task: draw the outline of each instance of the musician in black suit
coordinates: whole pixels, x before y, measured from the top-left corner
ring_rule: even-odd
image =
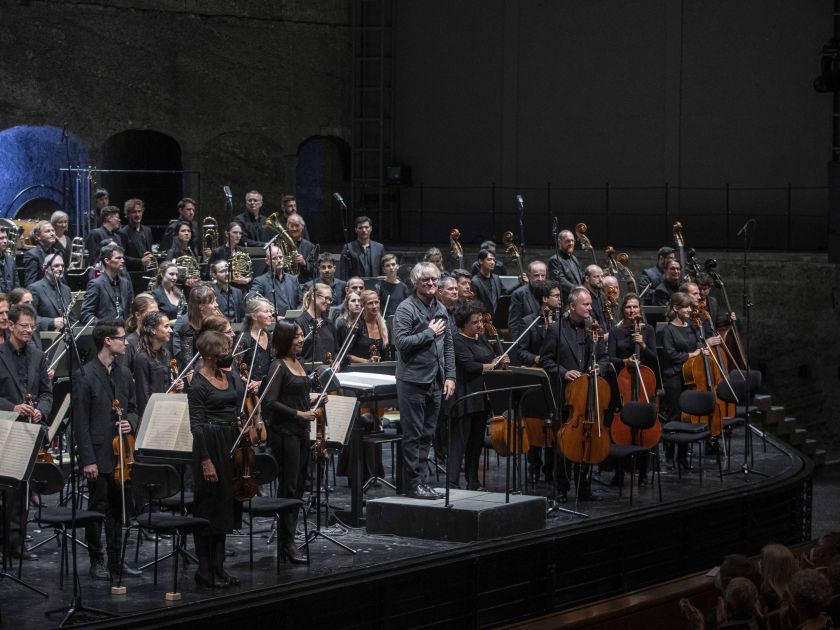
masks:
[[[584,282],[580,264],[574,253],[575,243],[575,234],[569,230],[565,229],[557,235],[559,255],[555,253],[549,260],[549,277],[559,282],[564,303],[568,302],[568,296],[573,287],[579,286]]]
[[[495,242],[491,240],[488,240],[481,243],[479,250],[485,249],[492,253],[495,257],[497,252],[497,246]],[[500,276],[507,275],[507,271],[503,262],[497,257],[495,263],[494,273]],[[470,268],[470,278],[479,272],[480,260],[475,260]]]
[[[147,226],[141,225],[145,208],[142,200],[133,197],[124,203],[124,213],[128,223],[117,232],[125,249],[125,265],[129,272],[136,272],[135,277],[142,278],[142,274],[154,260],[154,256],[151,252],[154,241],[151,229]]]
[[[36,245],[27,250],[24,254],[23,259],[23,286],[28,286],[43,277],[43,262],[46,255],[54,250],[54,246],[56,239],[55,229],[48,221],[43,221],[36,224],[33,230],[32,235],[37,241]]]
[[[604,273],[602,268],[595,264],[586,266],[584,277],[584,282],[583,286],[589,291],[592,301],[592,306],[591,310],[592,316],[599,324],[606,333],[610,330],[611,324],[605,312],[605,306],[607,302],[607,298],[603,290],[603,283]]]
[[[251,290],[246,297],[246,301],[259,295],[263,297],[273,306],[275,314],[281,316],[288,310],[297,309],[300,303],[300,292],[297,277],[284,272],[284,256],[282,250],[278,247],[273,245],[269,247],[268,268],[266,272],[254,279]]]
[[[246,211],[234,217],[233,221],[237,222],[242,226],[243,232],[243,237],[247,246],[261,246],[266,242],[265,235],[265,230],[266,218],[259,213],[263,204],[263,196],[257,190],[252,190],[245,194],[245,201]]]
[[[646,304],[652,304],[653,292],[662,280],[668,262],[676,257],[674,247],[664,246],[658,250],[657,257],[657,264],[652,267],[644,269],[639,278],[637,287]]]
[[[494,315],[497,307],[499,298],[503,293],[504,290],[500,278],[493,271],[495,268],[495,255],[487,250],[483,249],[478,253],[479,263],[479,272],[472,277],[471,286],[476,300],[481,301],[484,305],[487,313]]]
[[[127,317],[134,294],[130,281],[122,272],[124,267],[124,251],[122,247],[116,244],[110,244],[102,248],[100,255],[103,266],[103,273],[97,278],[88,283],[87,288],[81,310],[81,321],[85,323],[94,317],[96,322],[108,319],[116,319],[121,320]]]
[[[305,229],[305,222],[299,214],[294,213],[287,216],[286,228],[289,234],[294,241],[297,252],[295,259],[299,272],[297,276],[300,283],[304,283],[315,276],[318,270],[318,255],[316,246],[304,237],[303,233]]]
[[[46,256],[44,263],[44,278],[27,287],[33,298],[32,306],[36,309],[38,316],[38,330],[49,331],[62,330],[65,324],[64,316],[72,298],[72,293],[69,287],[62,281],[64,273],[64,259],[58,251]]]
[[[17,304],[8,312],[11,324],[8,342],[0,345],[0,410],[19,413],[18,420],[46,425],[46,420],[52,407],[53,398],[51,382],[47,374],[47,365],[44,353],[30,343],[35,328],[36,316],[35,310],[29,305]],[[26,514],[28,507],[28,493],[24,483],[6,492],[6,520],[3,525],[7,532],[12,556],[32,560],[38,559],[35,555],[25,551],[23,544],[25,537]],[[25,402],[28,394],[32,395],[31,403]]]
[[[372,223],[368,216],[358,216],[355,222],[355,231],[358,239],[345,244],[342,250],[339,266],[339,277],[345,281],[352,276],[371,277],[379,275],[381,268],[381,259],[385,251],[382,244],[371,239]]]
[[[344,298],[346,282],[335,277],[336,266],[333,254],[327,253],[322,253],[318,258],[318,267],[319,275],[315,278],[304,284],[301,289],[304,294],[311,291],[313,284],[324,284],[330,287],[332,294],[331,306],[340,306]],[[381,293],[380,300],[382,300]]]
[[[0,293],[8,293],[19,285],[19,281],[15,258],[9,254],[9,237],[7,227],[0,227]]]
[[[587,375],[590,370],[593,354],[599,374],[603,375],[608,367],[609,359],[603,338],[594,343],[588,329],[592,321],[591,310],[592,303],[589,291],[583,287],[576,287],[570,291],[568,311],[561,319],[550,326],[540,352],[540,365],[553,379],[557,401],[563,401],[563,392],[565,384]],[[581,466],[576,466],[574,472],[578,500],[588,500],[593,498],[589,486],[589,476]],[[565,466],[555,468],[555,477],[558,490],[565,496],[570,486],[569,480],[572,475],[572,468],[569,461],[564,459]],[[564,415],[567,408],[563,405]]]
[[[129,370],[115,359],[126,352],[126,333],[123,324],[115,320],[104,320],[96,324],[92,336],[97,354],[84,365],[84,374],[78,373],[74,379],[74,418],[79,464],[88,483],[89,509],[105,514],[106,550],[104,555],[101,543],[101,522],[86,526],[86,540],[90,562],[90,574],[93,579],[109,580],[119,572],[122,511],[122,490],[114,478],[114,471],[119,464],[111,444],[119,429],[124,435],[133,432],[138,423],[135,401],[135,383]],[[139,571],[123,566],[123,574],[133,576],[140,575]],[[121,413],[119,418],[113,405],[113,401],[118,401]],[[106,554],[108,565],[104,565]]]
[[[236,252],[244,252],[244,248],[240,245],[243,235],[243,226],[234,220],[226,226],[225,235],[225,242],[221,245],[213,250],[208,262],[211,267],[218,261],[222,260],[230,262]],[[245,277],[234,275],[231,283],[246,293],[253,279],[251,274]]]
[[[216,295],[216,299],[220,312],[231,322],[242,322],[245,315],[245,306],[244,295],[240,289],[229,284],[228,260],[219,260],[211,265],[211,277],[214,283],[214,288]]]
[[[201,236],[202,232],[198,222],[195,218],[197,206],[197,202],[193,199],[186,197],[179,201],[177,205],[178,217],[171,220],[168,224],[160,244],[160,251],[165,252],[169,250],[177,239],[177,230],[180,222],[187,222],[191,224],[192,235],[190,246],[193,252],[201,252]]]
[[[120,212],[118,208],[114,206],[107,206],[100,211],[101,222],[101,226],[90,231],[85,242],[85,246],[88,253],[88,260],[91,264],[99,259],[102,247],[108,242],[113,242],[123,246],[122,238],[119,233],[120,227]]]
[[[662,280],[654,289],[652,300],[652,305],[665,306],[669,305],[672,294],[678,291],[682,277],[682,271],[680,262],[672,259],[667,262],[665,272]]]
[[[539,313],[541,308],[540,302],[536,295],[536,285],[545,280],[547,275],[547,268],[545,263],[535,259],[528,266],[528,283],[519,287],[512,292],[509,310],[508,325],[511,339],[515,340],[524,329],[523,320],[527,315]]]

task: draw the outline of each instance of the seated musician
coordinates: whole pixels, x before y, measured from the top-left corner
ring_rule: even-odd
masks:
[[[277,316],[283,316],[288,310],[297,309],[300,304],[300,292],[298,280],[295,276],[284,272],[284,255],[279,246],[270,245],[267,252],[267,267],[266,272],[254,279],[251,290],[246,297],[246,302],[255,296],[260,296],[267,300],[273,306],[274,312]]]
[[[333,299],[331,306],[339,306],[341,303],[345,294],[345,282],[335,277],[336,266],[333,254],[327,253],[322,253],[318,258],[318,277],[305,283],[301,288],[303,293],[311,291],[314,284],[319,283],[329,286],[332,291]]]
[[[103,264],[103,273],[88,283],[81,309],[81,322],[86,323],[93,317],[95,323],[102,320],[111,319],[123,320],[128,314],[128,310],[134,297],[134,293],[130,280],[123,274],[124,266],[124,250],[119,244],[111,243],[101,249],[100,258]]]
[[[243,233],[243,229],[241,225],[234,220],[226,225],[225,234],[225,243],[213,250],[209,259],[208,263],[212,269],[214,264],[220,261],[231,262],[234,253],[244,251],[239,244],[242,239]],[[232,278],[232,284],[236,286],[245,291],[252,281],[252,277],[241,277],[237,276]]]
[[[659,249],[657,255],[657,264],[652,267],[644,269],[639,278],[637,287],[639,292],[644,298],[645,304],[652,304],[653,296],[654,291],[662,281],[668,262],[675,259],[675,251],[673,247],[665,246]]]
[[[484,389],[483,374],[494,369],[497,354],[484,335],[484,305],[476,300],[458,304],[455,310],[455,322],[458,328],[454,341],[456,375],[455,400],[467,395]],[[479,481],[479,464],[489,412],[485,396],[475,396],[461,403],[452,421],[447,468],[447,478],[451,487],[460,487],[460,470],[463,463],[468,490],[483,490]],[[507,356],[501,362],[505,365],[510,362]]]
[[[379,283],[379,301],[382,305],[382,317],[388,317],[397,312],[397,308],[404,299],[411,295],[411,291],[405,283],[396,276],[399,269],[396,254],[385,254],[382,258],[382,271],[385,275],[385,279]]]
[[[213,281],[218,305],[221,312],[232,322],[242,322],[245,316],[245,309],[244,296],[241,290],[237,287],[230,284],[229,261],[224,259],[220,259],[215,262],[210,264],[210,274]]]
[[[494,273],[496,259],[494,254],[487,249],[483,249],[478,253],[479,265],[479,271],[472,277],[471,286],[476,299],[484,304],[485,312],[494,315],[500,298],[504,291],[501,281],[498,275]]]
[[[37,314],[31,306],[18,303],[7,313],[11,324],[7,342],[0,345],[0,410],[17,412],[19,421],[45,425],[53,403],[52,385],[47,372],[47,362],[44,353],[30,343],[36,324]],[[8,537],[9,549],[12,557],[36,561],[38,556],[26,551],[24,543],[28,509],[28,495],[26,483],[7,489],[5,499],[5,521],[2,525]],[[5,301],[2,305],[7,308]]]
[[[554,380],[559,391],[558,402],[562,405],[564,422],[569,408],[561,402],[564,385],[588,374],[593,357],[599,374],[605,374],[609,361],[604,341],[600,338],[596,344],[587,330],[591,323],[591,295],[585,287],[576,287],[570,291],[568,312],[559,321],[550,325],[540,352],[540,365]],[[573,470],[570,462],[562,456],[563,465],[554,467],[558,490],[564,500],[570,486],[570,477],[574,474],[576,485],[576,495],[578,500],[596,500],[600,498],[590,492],[590,471],[585,470],[583,465],[576,465]]]
[[[303,301],[304,311],[296,321],[306,337],[311,331],[312,333],[304,342],[300,355],[303,362],[325,362],[326,353],[330,353],[334,357],[338,348],[335,328],[333,323],[327,319],[326,315],[332,300],[332,294],[329,286],[322,284],[315,284],[314,295],[311,291],[304,294]]]
[[[44,277],[27,287],[32,296],[33,300],[32,304],[38,313],[38,329],[44,331],[58,331],[63,329],[65,324],[65,312],[71,303],[72,293],[69,287],[63,282],[64,270],[64,260],[60,254],[56,252],[47,255],[44,260]]]
[[[528,264],[528,283],[517,288],[511,295],[508,321],[509,325],[510,338],[515,340],[524,329],[523,323],[525,316],[540,313],[540,303],[536,295],[536,285],[547,278],[547,265],[541,261],[535,260]]]
[[[561,291],[556,280],[542,280],[534,285],[534,293],[540,305],[539,312],[527,315],[522,322],[522,331],[529,331],[511,351],[516,363],[525,367],[540,367],[539,354],[545,339],[547,329],[559,314],[561,303]],[[532,446],[528,454],[529,472],[532,482],[536,483],[542,471],[547,481],[552,477],[554,452],[545,434],[545,426],[539,428],[538,435],[531,435],[532,424],[527,421],[526,426],[529,431],[530,442],[547,444],[544,448]],[[541,321],[531,325],[537,318]]]
[[[142,418],[146,406],[151,395],[155,393],[164,393],[172,386],[174,377],[170,363],[171,355],[168,348],[172,334],[171,322],[165,314],[159,311],[150,311],[144,315],[140,321],[138,346],[134,359],[132,372],[135,380],[138,418]],[[179,379],[171,390],[179,393],[184,390],[184,382]]]
[[[165,260],[171,260],[176,261],[181,258],[187,257],[193,259],[196,269],[199,265],[199,259],[191,245],[193,239],[192,224],[186,221],[182,221],[177,224],[175,231],[175,238],[172,245],[165,255]],[[184,285],[187,291],[191,289],[199,283],[201,278],[196,275],[184,278]]]
[[[126,485],[118,485],[113,472],[120,464],[111,442],[119,431],[127,435],[135,430],[138,423],[135,401],[135,385],[131,373],[115,359],[125,353],[126,341],[125,329],[121,322],[114,320],[101,320],[95,327],[92,335],[96,353],[86,364],[84,373],[76,375],[73,394],[74,418],[80,465],[84,476],[88,483],[89,509],[105,514],[106,553],[103,554],[101,543],[101,521],[86,526],[86,542],[90,559],[90,577],[99,580],[111,580],[120,570],[122,507],[122,493],[127,491]],[[137,576],[141,573],[123,564],[122,575]],[[113,401],[118,401],[121,413],[118,417]]]
[[[682,269],[679,262],[672,259],[667,262],[662,281],[653,289],[653,295],[651,299],[651,304],[659,306],[667,306],[673,293],[678,291],[682,277]]]

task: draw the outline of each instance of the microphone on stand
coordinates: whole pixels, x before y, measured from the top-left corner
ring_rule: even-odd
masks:
[[[267,250],[274,242],[279,236],[279,234],[275,234],[268,242],[263,245],[264,249]]]
[[[745,233],[751,224],[756,226],[757,222],[756,219],[752,218],[745,223],[737,233],[736,236],[740,236]]]
[[[333,192],[333,198],[339,203],[344,210],[347,210],[347,206],[341,194],[337,192]]]
[[[516,196],[516,200],[517,206],[520,212],[524,210],[524,200],[522,195],[521,194],[517,194]]]

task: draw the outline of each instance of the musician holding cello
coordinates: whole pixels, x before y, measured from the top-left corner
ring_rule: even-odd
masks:
[[[127,435],[134,431],[138,423],[135,401],[135,384],[129,369],[116,359],[126,353],[126,333],[122,322],[117,320],[104,320],[95,325],[92,336],[96,353],[84,366],[84,373],[75,377],[73,398],[78,457],[83,475],[88,480],[89,510],[105,513],[106,555],[101,551],[101,524],[97,522],[86,526],[86,542],[90,559],[90,577],[99,580],[111,580],[120,570],[119,562],[122,530],[125,484],[118,483],[119,455],[114,453],[113,440],[117,432]],[[138,576],[142,573],[123,564],[122,575]],[[107,568],[103,563],[107,553]],[[123,412],[118,414],[117,407]]]
[[[568,310],[558,321],[550,325],[540,352],[540,366],[553,378],[560,395],[557,399],[563,401],[562,421],[568,420],[572,411],[567,391],[573,382],[579,379],[595,376],[594,372],[603,374],[608,367],[609,359],[603,338],[596,340],[592,336],[591,295],[585,287],[577,286],[570,291]],[[577,500],[599,500],[590,492],[590,476],[581,463],[572,470],[573,457],[564,452],[562,460],[564,465],[555,467],[555,477],[557,488],[564,500],[570,487],[570,476],[575,475]],[[591,428],[593,437],[601,440],[607,429],[599,425]],[[589,410],[597,420],[602,421],[603,409]],[[604,382],[601,386],[607,388],[607,403],[609,398],[609,386]]]

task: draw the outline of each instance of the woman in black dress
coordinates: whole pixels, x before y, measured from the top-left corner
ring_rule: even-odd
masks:
[[[195,287],[190,293],[187,312],[176,320],[173,329],[173,356],[178,360],[179,370],[183,370],[193,357],[195,353],[195,339],[197,332],[202,328],[203,320],[212,315],[220,315],[213,286],[208,283],[202,283]]]
[[[384,349],[388,343],[388,334],[387,327],[380,313],[380,300],[378,294],[370,289],[361,292],[360,301],[360,307],[363,313],[357,325],[357,331],[347,355],[351,363],[369,363],[381,360]],[[371,349],[376,349],[375,355]]]
[[[155,299],[150,293],[141,293],[136,295],[132,301],[130,308],[130,314],[125,324],[126,340],[126,345],[125,364],[132,372],[135,356],[137,352],[140,339],[140,326],[145,315],[150,312],[154,312],[158,310],[157,304]]]
[[[277,369],[277,373],[267,391],[262,406],[269,419],[269,444],[279,466],[278,495],[284,498],[302,498],[310,459],[310,424],[317,419],[310,400],[311,382],[298,358],[303,346],[304,335],[300,327],[292,321],[280,320],[275,327],[272,342],[275,358],[269,370],[269,379]],[[297,522],[297,510],[292,510],[281,520],[278,529],[278,542],[281,546],[281,553],[293,563],[305,563],[306,559],[295,546],[294,539]]]
[[[482,375],[493,368],[497,355],[485,336],[482,315],[485,309],[480,301],[467,301],[457,305],[453,316],[459,331],[454,340],[454,348],[456,364],[456,389],[454,399],[479,391],[484,388]],[[474,396],[461,403],[451,426],[449,453],[447,461],[447,478],[452,487],[458,487],[462,458],[468,490],[482,489],[478,479],[479,463],[489,411],[485,396]],[[507,365],[510,358],[506,356],[502,363]]]
[[[199,585],[217,587],[239,584],[240,580],[224,571],[226,533],[240,526],[241,504],[233,497],[233,469],[230,452],[238,434],[237,419],[243,388],[240,378],[220,369],[218,361],[231,351],[230,339],[221,333],[209,330],[201,332],[196,341],[196,348],[204,363],[192,380],[189,395],[190,424],[193,437],[194,515],[208,519],[210,527],[202,533],[195,533],[195,545],[200,564],[194,578]]]
[[[274,316],[271,311],[271,304],[265,298],[253,298],[246,304],[246,313],[243,324],[242,338],[237,348],[237,362],[246,364],[249,370],[243,370],[243,376],[247,377],[250,370],[252,381],[257,383],[256,388],[258,389],[268,373],[271,358],[269,347],[270,343],[267,328],[274,320]],[[253,370],[250,369],[253,362]]]
[[[178,275],[177,265],[172,261],[161,264],[159,267],[157,277],[157,285],[151,292],[155,298],[158,305],[158,309],[166,314],[172,322],[173,322],[186,311],[186,301],[183,293],[177,285]]]
[[[200,266],[197,256],[192,250],[190,245],[193,237],[192,226],[190,222],[184,221],[179,221],[175,228],[175,238],[172,245],[166,254],[165,258],[167,261],[174,260],[187,256],[194,260],[196,269]],[[184,284],[187,291],[197,285],[200,280],[198,276],[194,277],[189,277],[184,280]]]
[[[174,376],[170,362],[171,356],[168,347],[172,332],[169,318],[163,312],[151,311],[144,316],[139,330],[140,337],[133,365],[133,374],[135,381],[135,391],[138,413],[141,419],[149,399],[153,393],[165,393],[173,383]],[[171,390],[180,394],[184,389],[183,380],[179,379]]]
[[[641,321],[639,333],[634,332],[636,317],[643,317],[638,296],[633,293],[628,293],[622,301],[622,318],[610,331],[608,342],[608,349],[610,360],[618,373],[625,367],[632,367],[630,357],[635,355],[637,345],[639,346],[641,363],[656,372],[657,368],[657,357],[656,336],[654,327]],[[650,397],[654,398],[654,392],[649,392]]]

